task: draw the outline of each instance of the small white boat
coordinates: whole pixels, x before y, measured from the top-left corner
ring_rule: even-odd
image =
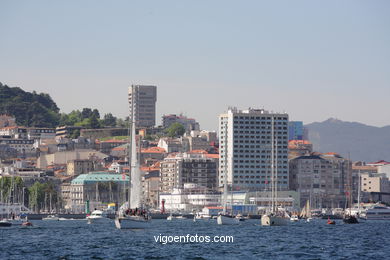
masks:
[[[235,225],[239,224],[240,220],[235,217],[231,215],[223,214],[219,214],[217,218],[217,224],[222,225]]]
[[[88,224],[104,222],[107,222],[111,220],[108,217],[107,213],[101,210],[94,210],[90,215],[85,218],[88,220]]]
[[[46,217],[41,219],[44,220],[55,221],[59,221],[60,220],[58,216],[54,215],[49,215]]]
[[[290,221],[295,222],[299,221],[299,219],[297,215],[293,215],[290,217]]]
[[[187,218],[181,215],[174,217],[177,219],[187,219]]]
[[[194,217],[195,219],[200,220],[207,220],[211,219],[211,216],[206,214],[197,213]]]
[[[173,217],[171,213],[167,218],[168,221],[172,221],[173,219]]]

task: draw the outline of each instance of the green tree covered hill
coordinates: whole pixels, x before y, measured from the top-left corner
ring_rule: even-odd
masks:
[[[48,94],[42,93],[39,94],[35,92],[27,92],[17,87],[10,87],[1,83],[0,84],[0,114],[6,114],[14,116],[18,125],[40,127],[55,127],[58,125],[60,117],[59,113],[59,109],[55,103]]]

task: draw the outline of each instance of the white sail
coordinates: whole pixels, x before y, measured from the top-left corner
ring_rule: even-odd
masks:
[[[130,196],[130,208],[135,209],[135,208],[139,208],[142,206],[141,203],[141,175],[140,166],[138,158],[136,141],[135,128],[135,124],[134,115],[132,115],[131,130],[131,138],[130,142],[131,154],[131,158],[130,163],[131,161],[130,174],[131,183]]]

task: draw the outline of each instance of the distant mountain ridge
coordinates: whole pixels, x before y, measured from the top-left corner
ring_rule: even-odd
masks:
[[[350,157],[351,159],[355,161],[359,160],[369,162],[377,161],[381,159],[390,161],[390,126],[379,127],[371,126],[356,122],[348,122],[332,118],[330,118],[322,122],[317,122],[305,125],[309,130],[309,139],[313,144],[313,150],[321,152],[336,152],[346,158]]]

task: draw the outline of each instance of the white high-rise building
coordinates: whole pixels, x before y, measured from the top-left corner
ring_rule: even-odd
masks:
[[[235,108],[229,108],[228,112],[219,116],[220,159],[219,164],[219,185],[222,186],[225,174],[224,170],[225,166],[225,149],[227,149],[227,181],[229,185],[233,184],[233,190],[256,190],[258,191],[271,190],[272,144],[271,140],[274,139],[274,168],[278,178],[277,190],[288,190],[289,169],[288,164],[288,114],[284,114],[269,112],[263,109],[257,109],[239,110]],[[272,122],[274,122],[274,127],[272,128]],[[227,128],[227,133],[224,132]]]
[[[131,85],[128,90],[128,95],[129,107],[132,108],[132,102],[134,102],[135,112],[135,121],[137,127],[151,127],[155,126],[156,118],[156,108],[157,94],[157,90],[156,86],[138,85]],[[134,93],[134,97],[132,97],[132,93]]]

